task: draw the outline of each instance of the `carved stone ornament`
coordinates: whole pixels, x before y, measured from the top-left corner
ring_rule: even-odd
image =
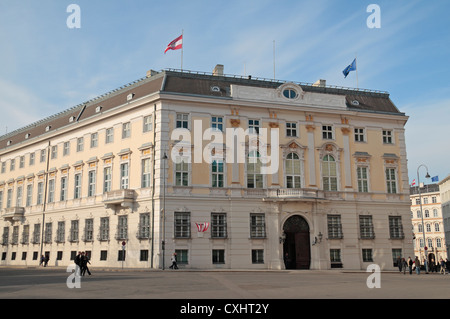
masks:
[[[230,119],[231,126],[234,127],[239,127],[240,125],[240,120],[238,119]]]

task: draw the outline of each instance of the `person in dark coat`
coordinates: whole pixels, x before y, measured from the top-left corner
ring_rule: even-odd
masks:
[[[87,271],[90,276],[91,274],[87,265],[88,263],[90,264],[89,258],[85,252],[82,252],[81,257],[81,276],[84,276],[86,271]]]

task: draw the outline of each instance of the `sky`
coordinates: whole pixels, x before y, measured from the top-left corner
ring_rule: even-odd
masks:
[[[439,176],[440,181],[450,174],[450,142],[448,137],[450,122],[450,1],[389,0],[385,1],[343,0],[168,0],[164,1],[144,0],[0,0],[0,135],[13,131],[49,116],[65,110],[145,76],[149,69],[158,71],[170,68],[206,72],[211,72],[216,64],[224,64],[225,74],[310,83],[322,78],[330,85],[387,91],[397,108],[409,117],[406,127],[406,138],[409,180],[417,179],[417,171],[421,182],[432,183],[424,178],[428,167],[430,176]],[[181,50],[164,52],[167,44],[183,33],[184,39],[182,60]],[[357,57],[357,69],[344,78],[342,70]],[[72,4],[78,5],[75,11]]]

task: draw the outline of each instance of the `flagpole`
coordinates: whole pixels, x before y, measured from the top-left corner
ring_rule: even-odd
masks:
[[[184,40],[184,29],[182,29],[182,40],[181,55],[181,71],[183,71],[183,56]]]
[[[273,40],[273,66],[274,80],[276,79],[275,74],[275,40]]]
[[[357,63],[358,65],[357,58],[357,53],[355,53],[355,59],[356,73],[357,89],[359,89],[358,76],[358,68]]]

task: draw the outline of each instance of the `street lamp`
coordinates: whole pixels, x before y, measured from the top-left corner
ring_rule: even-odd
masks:
[[[166,161],[168,158],[165,152],[163,158],[163,207],[162,211],[163,219],[163,231],[162,250],[162,270],[166,269],[165,268],[165,203],[166,183]]]
[[[425,228],[423,215],[422,206],[421,194],[420,187],[419,168],[423,166],[424,167],[426,168],[427,172],[425,177],[430,179],[430,175],[429,175],[427,166],[423,164],[421,164],[417,169],[418,190],[419,195],[420,213],[421,211],[422,227],[423,237],[424,247],[425,261],[426,273],[428,273],[428,269],[427,252],[426,242],[425,233]]]

